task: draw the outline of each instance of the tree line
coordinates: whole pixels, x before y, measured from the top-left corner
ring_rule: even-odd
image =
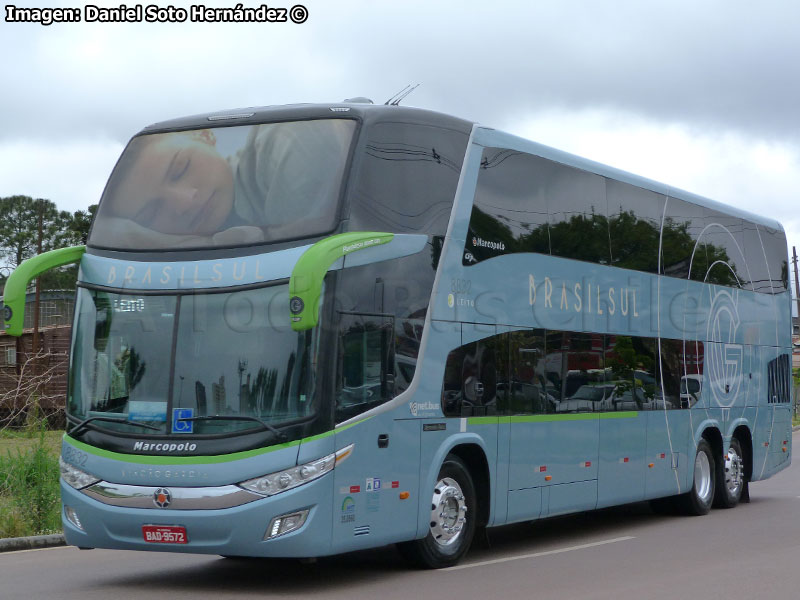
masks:
[[[22,262],[38,253],[39,234],[41,222],[41,252],[66,247],[85,244],[88,237],[90,226],[97,209],[97,204],[91,205],[86,209],[73,212],[58,209],[55,203],[50,200],[21,195],[0,197],[0,295],[10,273]],[[68,289],[75,289],[78,265],[71,265],[60,269],[51,270],[41,276],[41,290]]]

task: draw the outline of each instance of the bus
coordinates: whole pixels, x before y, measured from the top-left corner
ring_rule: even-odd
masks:
[[[643,501],[697,515],[749,500],[749,485],[789,466],[792,442],[789,386],[791,334],[786,239],[780,223],[464,120],[422,109],[348,102],[242,109],[175,119],[146,127],[127,144],[106,185],[86,246],[39,254],[15,270],[5,290],[6,332],[19,336],[25,288],[38,272],[79,261],[61,467],[64,534],[69,544],[83,548],[183,552],[238,557],[316,557],[392,544],[409,560],[428,569],[452,566],[462,559],[478,529]]]

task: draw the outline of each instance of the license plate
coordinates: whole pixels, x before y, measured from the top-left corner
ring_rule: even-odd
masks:
[[[175,544],[184,544],[188,543],[185,526],[167,526],[146,525],[142,526],[143,540],[150,543]]]

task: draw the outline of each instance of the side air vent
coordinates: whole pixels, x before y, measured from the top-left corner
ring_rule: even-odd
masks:
[[[364,526],[359,526],[354,528],[354,536],[359,536],[368,535],[370,532],[370,528],[369,524]]]

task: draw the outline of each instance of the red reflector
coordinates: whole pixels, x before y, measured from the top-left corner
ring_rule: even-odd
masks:
[[[628,463],[629,462],[629,458],[627,457],[626,456],[623,460],[624,463]]]
[[[540,466],[539,469],[540,472],[545,472],[547,471],[547,467],[545,466]]]
[[[585,467],[591,467],[591,463],[592,462],[589,461],[585,462]]]
[[[399,488],[399,481],[393,481],[391,485],[392,488]]]
[[[665,459],[666,456],[665,453],[661,453],[660,456],[661,459]]]
[[[769,442],[766,442],[765,441],[764,446],[767,447],[769,446]]]
[[[350,486],[350,493],[359,493],[360,491],[360,486],[356,485],[354,486]]]

